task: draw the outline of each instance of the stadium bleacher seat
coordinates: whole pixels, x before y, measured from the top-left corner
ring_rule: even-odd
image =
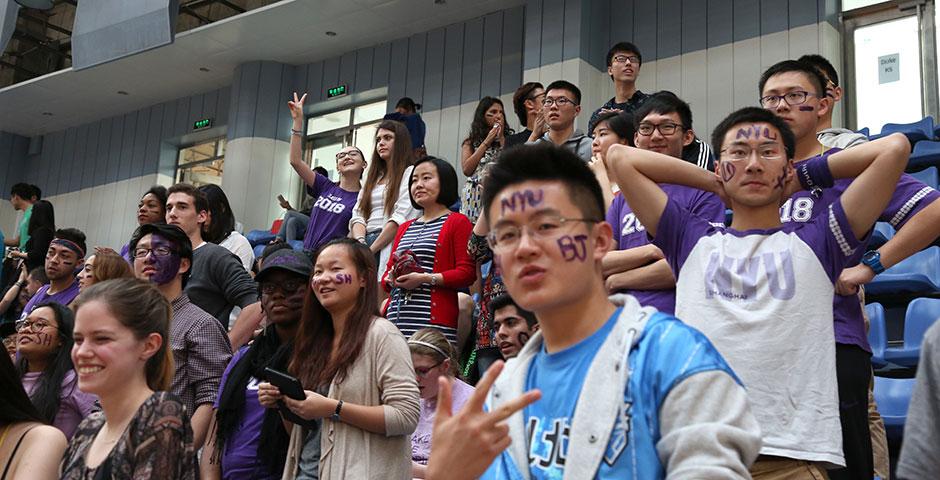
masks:
[[[887,338],[884,307],[879,303],[872,303],[865,306],[867,316],[870,323],[868,334],[868,339],[872,352],[871,362],[874,369],[884,368],[887,364],[884,356],[887,345]]]
[[[867,246],[870,251],[878,248],[883,245],[895,235],[895,230],[888,222],[877,222],[875,225]]]
[[[915,144],[909,159],[907,169],[909,171],[915,171],[934,166],[940,166],[940,142],[934,141],[922,141]]]
[[[913,143],[917,143],[924,140],[932,140],[934,137],[934,121],[932,117],[928,116],[918,121],[906,124],[902,124],[888,123],[883,126],[881,132],[875,136],[870,136],[871,139],[879,138],[892,133],[900,132],[906,134]]]
[[[935,189],[938,189],[938,182],[939,180],[937,167],[932,166],[911,174],[915,179]],[[940,142],[926,142],[928,143],[940,143]],[[925,142],[921,142],[920,144]]]
[[[940,316],[940,299],[928,298],[917,298],[909,303],[905,317],[903,335],[903,347],[889,347],[884,350],[884,359],[893,364],[906,367],[913,367],[917,365],[920,355],[920,350],[924,335],[927,330]]]
[[[896,444],[901,441],[903,434],[903,429],[907,414],[915,379],[911,378],[890,378],[874,376],[874,396],[885,425],[888,440]]]
[[[866,287],[866,293],[872,295],[898,293],[927,293],[940,292],[940,247],[933,246],[911,256],[876,276]]]
[[[866,137],[870,136],[870,130],[868,127],[864,127],[860,129],[855,133],[860,133],[866,136]]]

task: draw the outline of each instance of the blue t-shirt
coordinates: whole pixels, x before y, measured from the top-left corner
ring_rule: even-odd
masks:
[[[724,371],[741,384],[726,362],[702,334],[669,314],[653,313],[627,357],[631,373],[617,420],[614,424],[595,478],[636,480],[665,479],[665,467],[660,461],[656,446],[661,438],[659,413],[671,390],[692,375],[709,371]],[[542,348],[530,365],[524,389],[540,388],[542,395],[541,399],[524,409],[530,476],[534,479],[562,479],[568,454],[570,431],[578,427],[571,425],[579,396],[592,361],[613,328],[621,312],[619,308],[597,332],[568,349],[550,355]],[[508,451],[504,451],[493,463],[481,478],[487,480],[522,479]]]

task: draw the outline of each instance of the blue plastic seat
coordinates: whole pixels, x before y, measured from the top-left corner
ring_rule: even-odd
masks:
[[[909,158],[907,170],[914,171],[933,166],[940,166],[940,142],[930,141],[922,141],[915,144],[912,152]]]
[[[874,395],[878,410],[883,419],[888,439],[893,443],[899,443],[903,436],[903,429],[907,414],[915,379],[911,378],[890,378],[874,376]]]
[[[903,367],[913,367],[917,365],[920,357],[921,346],[925,332],[940,318],[940,299],[928,298],[917,298],[910,302],[905,316],[903,334],[903,347],[890,347],[884,350],[884,359],[889,362]]]
[[[938,172],[937,167],[932,166],[909,175],[928,186],[937,189],[940,182],[940,178],[938,178]],[[922,142],[917,145],[925,143],[940,143],[940,142]]]
[[[877,222],[874,226],[867,248],[870,250],[876,249],[883,245],[892,238],[896,232],[894,228],[888,222]]]
[[[940,292],[940,247],[933,246],[911,256],[876,276],[866,287],[866,293],[873,295],[895,293],[929,293]]]
[[[870,322],[868,334],[868,339],[872,352],[871,362],[874,369],[878,369],[887,366],[887,362],[885,359],[885,350],[887,347],[887,339],[884,307],[879,303],[872,303],[865,306],[867,316]]]
[[[864,127],[860,129],[855,133],[859,133],[864,135],[867,137],[871,136],[870,135],[870,130],[868,127]]]
[[[892,133],[900,132],[908,136],[912,143],[917,143],[924,140],[932,140],[934,137],[934,122],[932,117],[928,116],[916,122],[905,124],[888,123],[883,126],[881,132],[876,136],[869,137],[873,139],[882,137]]]

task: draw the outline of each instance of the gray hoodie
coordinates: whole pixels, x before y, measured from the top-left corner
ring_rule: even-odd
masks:
[[[579,130],[574,130],[572,134],[560,147],[567,149],[574,153],[586,162],[590,162],[592,155],[592,138],[586,135]],[[537,144],[544,142],[553,143],[549,137],[549,133],[547,131],[543,136],[532,142],[527,142],[527,144]]]
[[[826,147],[833,148],[845,149],[866,143],[870,140],[865,135],[843,128],[830,128],[817,132],[817,140]]]

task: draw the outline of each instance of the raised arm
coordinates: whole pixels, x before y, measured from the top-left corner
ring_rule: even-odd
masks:
[[[307,185],[313,185],[316,179],[316,173],[302,160],[303,118],[303,106],[307,93],[299,98],[296,92],[294,92],[294,101],[287,101],[293,121],[292,126],[292,133],[290,139],[290,164],[295,171]]]
[[[608,151],[607,158],[613,178],[620,187],[625,198],[638,219],[646,228],[650,235],[655,237],[662,213],[665,208],[668,198],[664,191],[659,187],[658,183],[669,183],[687,186],[710,192],[718,192],[721,188],[717,175],[694,165],[672,157],[654,152],[621,145],[612,145]]]

